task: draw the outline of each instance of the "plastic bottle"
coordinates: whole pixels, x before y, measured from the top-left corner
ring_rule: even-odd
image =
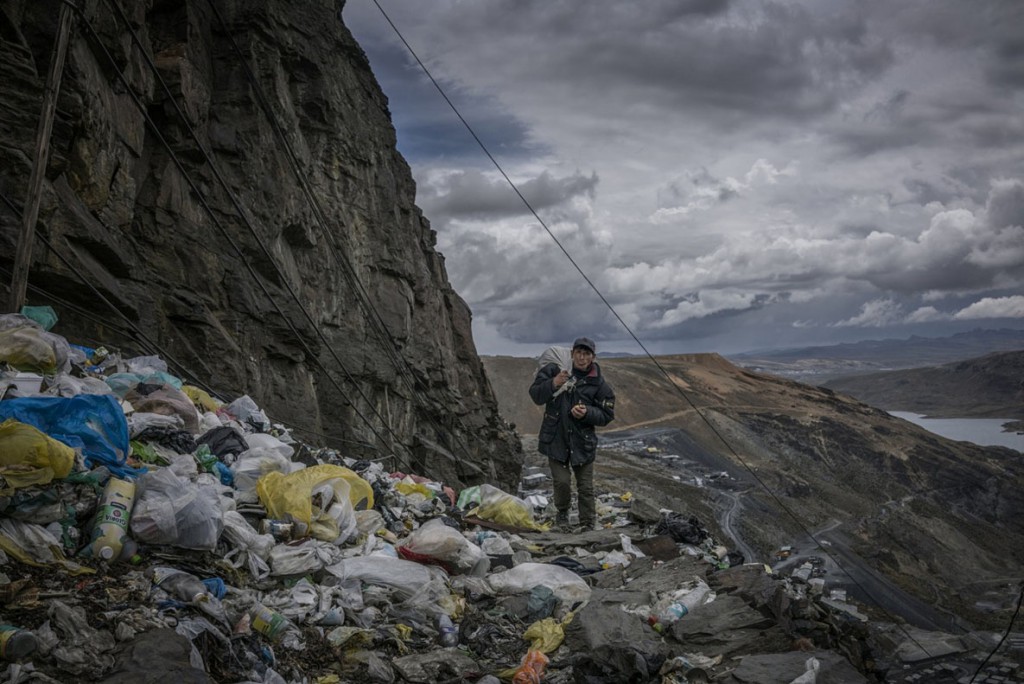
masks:
[[[38,649],[38,640],[34,634],[26,630],[10,625],[0,625],[0,660],[16,661],[26,657]]]
[[[437,620],[437,626],[439,633],[439,643],[445,647],[453,647],[459,645],[459,631],[452,621],[449,616],[445,614],[441,614]]]
[[[205,613],[225,623],[226,618],[222,604],[209,590],[203,582],[193,575],[176,569],[164,567],[154,567],[148,571],[153,582],[163,590],[179,600],[190,604]]]
[[[128,536],[128,527],[135,494],[135,483],[112,477],[108,481],[101,501],[89,548],[88,555],[106,560],[113,560],[121,554],[124,541]]]
[[[273,641],[279,640],[287,630],[289,626],[287,619],[279,613],[266,607],[261,604],[256,604],[250,612],[251,622],[251,628],[267,637]]]
[[[521,664],[517,669],[512,680],[513,684],[541,684],[546,667],[549,661],[548,657],[542,652],[538,650],[531,649],[525,655]]]
[[[657,623],[663,626],[667,626],[672,624],[699,606],[710,591],[710,587],[706,583],[700,582],[695,588],[667,606],[657,615]]]

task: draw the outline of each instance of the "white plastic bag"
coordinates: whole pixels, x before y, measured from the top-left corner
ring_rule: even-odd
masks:
[[[272,575],[299,575],[322,570],[325,566],[337,563],[341,557],[341,551],[333,544],[314,539],[309,539],[297,545],[279,544],[271,550],[269,558]]]
[[[467,539],[458,531],[445,524],[442,520],[436,518],[428,521],[415,531],[401,544],[400,548],[450,564],[457,573],[468,573],[479,563],[486,561],[487,556],[478,546]]]
[[[547,586],[559,600],[569,606],[589,599],[592,590],[579,575],[561,566],[530,562],[521,564],[509,570],[491,575],[486,579],[495,593],[513,595],[531,592],[535,586]]]
[[[259,479],[270,472],[289,473],[290,460],[273,449],[256,448],[241,453],[230,467],[234,477],[234,486],[238,490],[237,501],[244,503],[252,503],[258,500],[256,484]]]
[[[83,394],[111,394],[112,390],[104,381],[97,378],[88,377],[78,378],[65,373],[60,374],[47,380],[48,388],[45,393],[46,395],[62,397],[71,397]]]
[[[165,428],[182,429],[184,425],[184,421],[181,416],[176,414],[172,415],[166,415],[158,413],[144,412],[134,412],[127,418],[130,436],[133,439],[150,427]],[[109,387],[104,383],[107,388],[109,393]]]
[[[244,438],[250,450],[258,450],[274,451],[282,456],[286,459],[290,459],[294,452],[294,447],[287,444],[272,435],[264,433],[245,433]]]
[[[553,363],[563,370],[571,370],[572,366],[572,350],[567,347],[552,346],[544,350],[537,358],[538,369]]]
[[[245,395],[240,397],[226,406],[225,410],[239,422],[243,424],[249,424],[258,426],[262,431],[270,427],[270,422],[265,414],[251,397]]]
[[[448,593],[444,572],[439,568],[421,565],[413,562],[399,559],[388,560],[378,556],[348,558],[340,562],[324,568],[331,574],[344,581],[355,579],[367,584],[392,588],[403,598],[411,597],[421,591],[438,599]]]
[[[224,526],[224,536],[234,549],[224,557],[236,568],[245,564],[254,578],[261,580],[270,574],[270,568],[266,562],[276,542],[273,536],[260,534],[249,524],[241,514],[236,511],[228,511],[223,514]]]
[[[223,528],[223,519],[217,489],[180,478],[168,468],[152,469],[139,477],[137,496],[130,523],[132,536],[139,541],[156,544],[165,544],[197,550],[214,550]]]

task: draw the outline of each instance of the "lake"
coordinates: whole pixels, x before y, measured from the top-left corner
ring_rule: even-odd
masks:
[[[966,441],[985,446],[1002,446],[1024,452],[1024,436],[1013,432],[1002,432],[1002,425],[1014,419],[984,418],[926,418],[921,415],[909,412],[891,411],[890,415],[909,421],[938,435],[955,440]]]

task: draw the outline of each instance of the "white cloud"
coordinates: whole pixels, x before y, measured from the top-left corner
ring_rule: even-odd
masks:
[[[965,320],[999,318],[1024,318],[1024,296],[1017,295],[997,298],[985,298],[966,307],[952,316],[958,320]]]
[[[928,306],[919,308],[908,315],[905,320],[906,323],[923,323],[948,320],[952,317],[948,314],[944,313],[931,306]]]
[[[880,299],[864,303],[859,314],[849,319],[835,323],[835,327],[883,327],[902,322],[904,316],[902,308],[898,303],[890,299]]]

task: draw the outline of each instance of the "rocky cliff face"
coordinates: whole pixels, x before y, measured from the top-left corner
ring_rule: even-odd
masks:
[[[249,2],[192,0],[85,0],[72,28],[38,225],[54,250],[36,240],[28,302],[54,304],[62,318],[58,332],[88,343],[135,347],[128,353],[164,352],[180,373],[229,397],[249,392],[274,419],[310,432],[302,436],[366,458],[397,452],[396,464],[451,482],[490,481],[508,485],[518,476],[521,449],[501,418],[472,340],[469,309],[449,285],[442,256],[435,251],[435,234],[414,203],[415,186],[408,167],[397,151],[386,101],[363,53],[340,19],[343,1],[315,0]],[[0,240],[0,278],[7,286],[60,2],[0,1],[0,200]],[[106,306],[83,280],[112,302],[125,318]]]

